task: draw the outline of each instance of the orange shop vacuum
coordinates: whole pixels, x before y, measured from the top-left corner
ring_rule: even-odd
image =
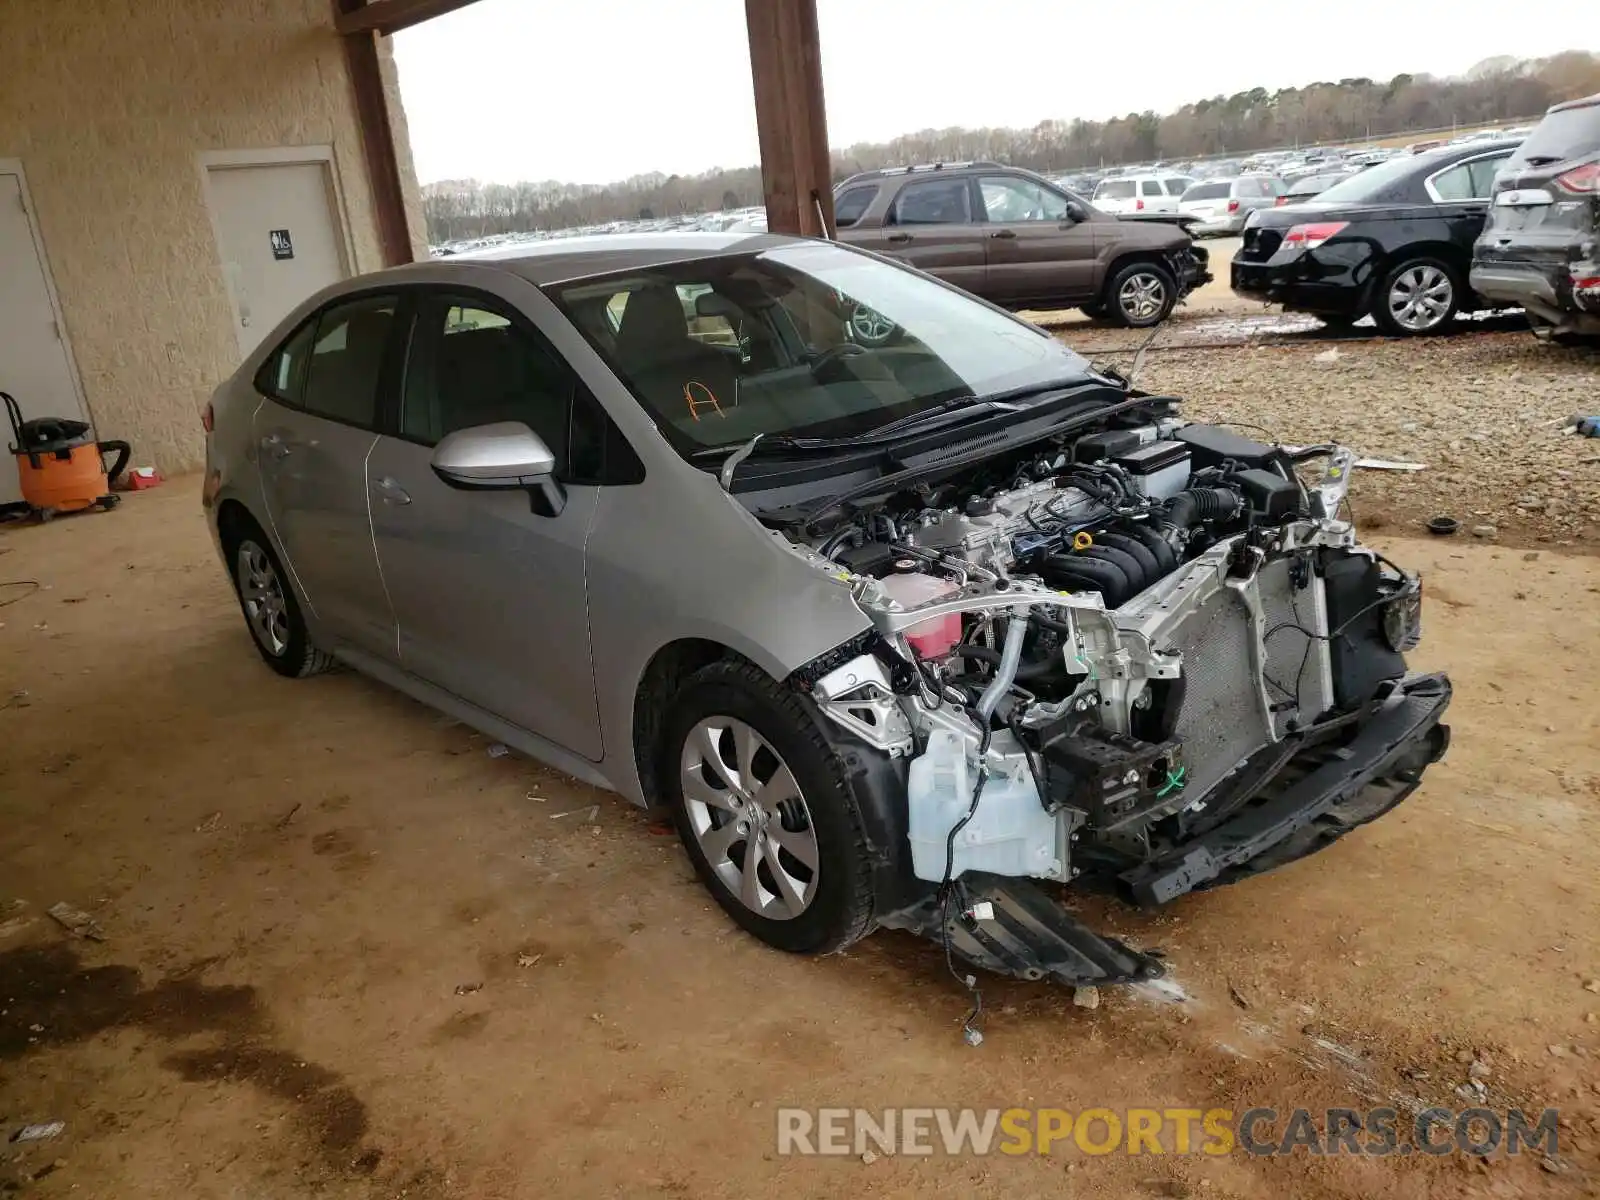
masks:
[[[124,471],[131,451],[126,441],[97,441],[89,424],[68,418],[46,417],[23,420],[20,408],[13,395],[0,391],[15,441],[9,448],[16,461],[23,499],[20,508],[46,521],[58,514],[96,507],[109,511],[121,498],[111,491],[111,481]],[[102,455],[116,453],[114,465],[108,471]]]

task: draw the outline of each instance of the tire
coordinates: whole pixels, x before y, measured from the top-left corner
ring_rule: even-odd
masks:
[[[686,850],[702,882],[736,923],[769,945],[792,953],[815,954],[838,950],[861,938],[873,928],[872,868],[861,815],[844,768],[805,702],[749,663],[718,661],[691,676],[673,697],[665,725],[658,777]],[[746,785],[736,778],[748,772],[756,781]]]
[[[1175,280],[1167,269],[1153,262],[1141,261],[1128,264],[1115,273],[1107,286],[1103,303],[1110,318],[1117,324],[1132,328],[1149,328],[1165,320],[1172,310],[1178,298]]]
[[[1395,337],[1431,336],[1446,330],[1458,309],[1466,290],[1457,272],[1441,260],[1426,255],[1403,260],[1387,272],[1376,290],[1372,305],[1372,315],[1380,330]]]
[[[334,659],[312,643],[296,596],[286,574],[268,539],[252,521],[246,521],[234,535],[225,539],[235,591],[253,643],[267,665],[284,677],[300,678],[324,672],[334,665]]]

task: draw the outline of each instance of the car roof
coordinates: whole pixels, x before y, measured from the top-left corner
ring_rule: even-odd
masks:
[[[1419,163],[1432,163],[1455,157],[1467,158],[1504,149],[1513,150],[1523,142],[1522,138],[1503,139],[1499,138],[1492,140],[1475,140],[1458,144],[1448,144],[1415,154],[1414,160]]]
[[[1548,111],[1553,112],[1565,111],[1600,105],[1600,92],[1593,95],[1565,102],[1551,107]]]
[[[510,245],[452,255],[435,263],[487,263],[519,275],[538,286],[565,282],[692,260],[758,253],[784,246],[806,244],[804,239],[766,233],[708,232],[687,231],[666,233],[599,234]]]

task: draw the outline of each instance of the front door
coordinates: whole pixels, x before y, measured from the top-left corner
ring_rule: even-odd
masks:
[[[541,437],[555,454],[557,480],[566,478],[569,425],[578,387],[576,378],[540,335],[509,307],[488,297],[426,293],[419,305],[400,408],[399,435],[379,438],[366,465],[374,540],[397,619],[402,667],[423,679],[572,752],[597,761],[602,749],[589,642],[584,546],[597,505],[598,487],[565,481],[565,504],[555,516],[539,514],[524,491],[459,490],[444,483],[431,469],[432,446],[448,432],[501,421],[521,421]]]
[[[24,420],[46,416],[86,420],[55,313],[17,174],[0,173],[0,390],[15,396]],[[21,501],[21,490],[14,457],[0,454],[0,505]],[[11,443],[11,431],[0,415],[0,450]]]
[[[1025,303],[1031,301],[1088,300],[1095,295],[1096,279],[1095,222],[1074,220],[1068,212],[1068,198],[1031,180],[1007,176],[980,177],[979,188],[986,220],[987,296],[1001,303]]]
[[[253,429],[268,515],[300,593],[311,608],[325,635],[391,661],[397,656],[394,618],[378,567],[368,509],[366,464],[376,442],[380,395],[395,367],[392,339],[397,323],[397,297],[377,294],[333,304],[301,326],[263,366],[255,383],[268,399],[256,411]]]
[[[974,221],[969,180],[959,177],[911,181],[902,188],[885,218],[885,227],[878,232],[882,242],[870,246],[975,294],[983,295],[986,266],[983,229]]]
[[[207,183],[225,282],[234,306],[236,335],[241,356],[247,355],[297,305],[314,292],[347,276],[327,165],[323,163],[209,167]]]

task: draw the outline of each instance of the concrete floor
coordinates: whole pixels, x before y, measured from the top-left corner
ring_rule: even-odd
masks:
[[[701,891],[676,842],[646,815],[519,758],[489,758],[485,739],[349,672],[291,683],[259,663],[202,527],[195,479],[178,479],[111,512],[0,532],[0,580],[39,580],[43,589],[0,587],[0,1128],[64,1119],[61,1137],[0,1148],[0,1192],[81,1197],[672,1195],[1387,1197],[1595,1195],[1600,1048],[1600,920],[1600,748],[1594,737],[1600,640],[1593,559],[1435,542],[1385,546],[1428,573],[1429,627],[1419,666],[1449,666],[1457,683],[1454,752],[1405,807],[1322,854],[1274,875],[1145,915],[1080,901],[1082,915],[1142,945],[1163,947],[1188,1002],[1163,1005],[1115,990],[1090,1012],[1057,987],[986,980],[987,1042],[972,1050],[958,1036],[965,1003],[934,946],[882,932],[843,955],[811,961],[773,953],[734,929]],[[775,1153],[777,1106],[1356,1107],[1400,1097],[1453,1105],[1474,1054],[1489,1065],[1488,1105],[1563,1108],[1561,1160],[1351,1159],[1087,1155],[1065,1144],[1048,1156],[795,1159]],[[75,939],[42,914],[58,900],[89,911],[106,940]]]

